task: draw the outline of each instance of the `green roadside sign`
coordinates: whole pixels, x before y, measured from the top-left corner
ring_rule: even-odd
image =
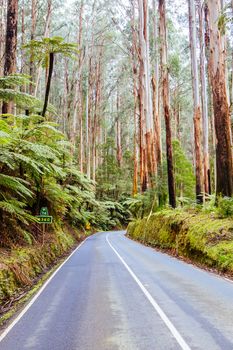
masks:
[[[53,220],[53,217],[48,214],[48,208],[46,207],[42,207],[40,210],[40,215],[36,216],[38,221],[38,223],[43,224],[51,224]]]
[[[45,224],[51,224],[52,222],[53,217],[51,216],[37,216],[38,223]]]
[[[40,216],[49,216],[48,212],[48,208],[46,207],[42,207],[40,210]]]

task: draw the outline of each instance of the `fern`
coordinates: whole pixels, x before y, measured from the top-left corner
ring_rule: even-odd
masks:
[[[30,76],[22,74],[11,74],[11,75],[0,77],[0,88],[7,89],[5,88],[20,87],[26,85],[33,84],[31,81]]]
[[[30,221],[31,222],[36,222],[36,218],[34,217],[29,213],[25,210],[25,203],[19,201],[14,199],[10,200],[8,200],[0,201],[0,210],[1,210],[15,217],[19,220],[24,224],[28,225]]]
[[[32,192],[25,186],[29,183],[22,179],[17,177],[11,176],[4,174],[0,174],[0,187],[3,187],[8,190],[12,190],[18,194],[22,197],[32,197]]]

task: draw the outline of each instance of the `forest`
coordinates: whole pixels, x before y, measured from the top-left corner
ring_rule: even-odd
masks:
[[[0,246],[7,249],[19,245],[32,245],[44,240],[42,226],[37,222],[41,207],[46,207],[53,218],[53,224],[46,229],[51,232],[63,227],[64,223],[83,231],[107,230],[116,227],[125,227],[130,220],[142,218],[165,209],[211,213],[220,218],[233,216],[232,106],[233,102],[233,63],[232,20],[233,2],[221,0],[188,0],[164,1],[131,0],[127,1],[93,0],[62,1],[58,0],[0,0],[0,169],[0,211],[1,223]]]

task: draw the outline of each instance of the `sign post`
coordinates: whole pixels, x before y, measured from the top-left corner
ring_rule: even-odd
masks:
[[[37,216],[38,222],[38,223],[43,224],[51,224],[53,219],[53,217],[48,214],[48,208],[46,207],[42,207],[40,210],[40,215]]]
[[[36,216],[37,218],[37,222],[40,224],[42,224],[42,245],[44,245],[45,226],[45,224],[52,224],[53,218],[53,217],[49,215],[47,207],[42,207],[40,210],[40,215]]]

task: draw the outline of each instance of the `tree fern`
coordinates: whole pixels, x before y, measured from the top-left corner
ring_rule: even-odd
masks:
[[[27,184],[28,186],[28,182],[20,178],[14,176],[10,176],[5,174],[0,174],[0,188],[5,188],[5,190],[11,190],[15,192],[22,197],[31,197],[32,195],[32,193],[29,188],[26,187]],[[0,196],[4,196],[3,193],[0,193]]]

